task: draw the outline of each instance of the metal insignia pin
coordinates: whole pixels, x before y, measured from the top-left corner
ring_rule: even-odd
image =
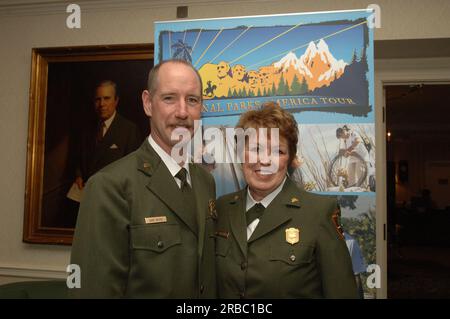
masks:
[[[299,234],[300,230],[297,228],[289,228],[285,230],[286,236],[286,242],[287,242],[292,245],[293,245],[299,242]]]
[[[143,168],[148,169],[146,168],[150,168],[151,165],[148,163],[144,163],[143,166]]]

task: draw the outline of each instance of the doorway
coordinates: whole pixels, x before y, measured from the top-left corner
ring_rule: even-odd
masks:
[[[450,298],[450,111],[450,84],[414,83],[405,85],[385,85],[386,107],[386,135],[387,227],[388,253],[387,257],[388,276],[387,281],[388,285],[387,294],[388,298]]]

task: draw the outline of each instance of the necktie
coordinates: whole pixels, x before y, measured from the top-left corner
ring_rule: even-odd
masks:
[[[104,129],[106,126],[104,122],[102,121],[100,121],[98,127],[97,131],[96,142],[99,143],[101,142],[104,136],[103,134],[104,130]]]
[[[251,224],[254,220],[261,218],[261,217],[263,214],[265,209],[263,205],[260,203],[258,203],[256,204],[246,212],[246,216],[247,226]]]
[[[197,221],[197,212],[195,198],[193,191],[191,187],[187,181],[187,171],[185,168],[181,168],[179,172],[174,176],[181,180],[181,185],[180,189],[184,206],[188,212],[186,217],[189,218],[194,231],[196,234],[198,230]]]
[[[181,185],[180,190],[181,188],[182,192],[186,192],[191,190],[191,188],[188,182],[187,181],[187,171],[183,166],[175,176],[181,180]]]

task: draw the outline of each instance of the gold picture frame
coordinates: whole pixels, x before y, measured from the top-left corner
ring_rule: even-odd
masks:
[[[29,112],[24,219],[23,241],[29,243],[71,245],[75,226],[65,219],[64,205],[57,206],[64,201],[64,194],[67,190],[71,172],[68,162],[73,162],[70,155],[71,141],[76,139],[76,129],[69,130],[66,126],[75,127],[84,125],[83,114],[88,114],[89,108],[84,102],[89,94],[85,92],[95,88],[94,81],[118,79],[123,89],[123,93],[128,102],[124,107],[128,115],[140,127],[143,134],[148,133],[148,121],[143,112],[140,102],[140,93],[145,87],[147,75],[153,64],[154,51],[153,44],[134,44],[130,45],[118,45],[50,48],[33,48],[32,53],[31,78],[29,101]],[[49,190],[49,176],[55,180],[53,189]],[[60,142],[60,136],[64,136],[64,140]],[[74,99],[80,102],[75,105]],[[122,106],[119,102],[119,111]],[[52,142],[58,139],[58,143]]]

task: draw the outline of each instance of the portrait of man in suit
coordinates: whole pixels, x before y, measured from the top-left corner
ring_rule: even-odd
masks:
[[[149,122],[142,107],[141,92],[146,87],[148,72],[153,66],[152,46],[144,45],[130,46],[109,48],[87,47],[67,50],[67,48],[43,49],[38,53],[41,57],[52,56],[44,67],[45,73],[34,86],[37,92],[33,94],[43,97],[32,106],[30,113],[36,120],[30,118],[30,140],[34,146],[29,156],[31,177],[27,186],[27,202],[24,217],[24,241],[34,243],[71,244],[79,209],[79,203],[83,200],[85,183],[93,174],[138,148],[150,130]],[[116,57],[119,51],[121,56],[112,61],[111,54]]]
[[[89,177],[102,168],[137,149],[142,141],[140,135],[138,128],[135,124],[118,113],[117,108],[120,100],[116,83],[110,80],[103,80],[95,87],[94,106],[97,119],[94,125],[83,132],[80,145],[79,161],[76,173],[75,183],[80,190],[82,190]]]

